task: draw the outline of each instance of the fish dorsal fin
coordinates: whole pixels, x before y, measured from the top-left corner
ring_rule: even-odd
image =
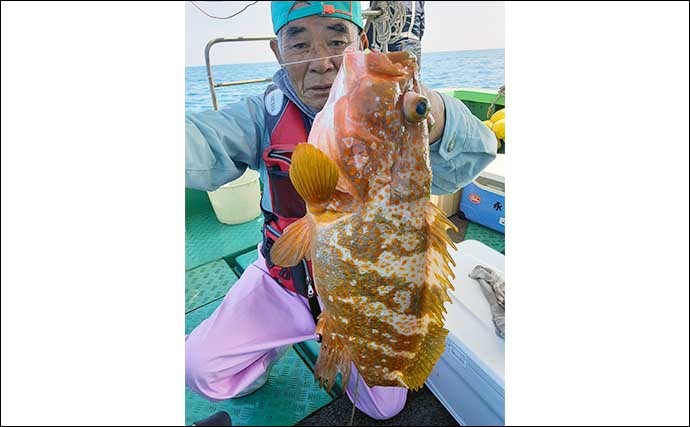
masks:
[[[429,318],[427,332],[419,347],[416,362],[400,373],[401,379],[411,390],[416,390],[421,387],[442,354],[448,330],[443,327],[445,310],[444,303],[450,300],[447,292],[454,289],[451,280],[455,278],[452,268],[455,264],[447,248],[451,246],[456,250],[456,246],[447,233],[448,228],[457,231],[457,227],[452,222],[446,218],[445,214],[430,201],[427,210],[427,223],[429,227],[429,244],[426,277],[421,300],[422,308],[421,315]]]
[[[432,319],[442,321],[445,310],[444,303],[450,300],[447,291],[455,289],[450,281],[456,277],[453,270],[455,263],[448,250],[448,246],[457,249],[457,247],[447,234],[447,230],[451,229],[457,232],[457,228],[438,207],[429,201],[427,212],[427,218],[430,234],[426,277],[425,292],[423,296],[424,312],[431,315]]]

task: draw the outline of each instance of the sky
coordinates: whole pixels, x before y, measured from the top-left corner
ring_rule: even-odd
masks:
[[[422,46],[424,52],[504,48],[505,20],[504,1],[427,1],[425,5],[426,25]],[[223,20],[210,18],[204,15],[186,0],[186,66],[204,66],[204,49],[207,42],[217,37],[248,36],[273,36],[270,14],[270,1],[262,1],[250,7],[234,18]],[[226,43],[214,46],[211,57],[213,64],[248,63],[274,61],[274,57],[268,45],[268,41],[256,41],[252,42]],[[238,11],[251,2],[247,1],[198,1],[194,2],[209,14],[217,16],[228,16]],[[369,2],[362,2],[363,10],[368,7]]]

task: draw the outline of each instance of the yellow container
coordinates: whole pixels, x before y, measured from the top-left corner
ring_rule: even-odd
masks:
[[[222,186],[216,190],[208,193],[209,198],[217,218],[221,223],[230,224],[238,224],[247,222],[255,218],[261,214],[260,205],[261,196],[258,172],[248,169],[241,177]]]

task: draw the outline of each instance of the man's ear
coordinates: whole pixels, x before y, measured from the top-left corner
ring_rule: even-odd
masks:
[[[270,47],[274,54],[279,64],[282,64],[283,62],[280,54],[280,50],[278,44],[277,39],[272,39],[274,40],[270,40]]]

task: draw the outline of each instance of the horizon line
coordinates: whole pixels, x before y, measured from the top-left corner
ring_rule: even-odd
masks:
[[[426,53],[433,53],[456,52],[476,51],[491,50],[506,50],[502,47],[500,48],[493,48],[471,49],[461,49],[449,50],[427,51],[422,51],[422,56]],[[274,60],[272,61],[246,62],[238,62],[230,63],[214,64],[217,65],[245,65],[264,64],[268,64],[274,62],[278,63]],[[206,67],[205,63],[198,65],[186,65],[185,68],[198,67]]]

